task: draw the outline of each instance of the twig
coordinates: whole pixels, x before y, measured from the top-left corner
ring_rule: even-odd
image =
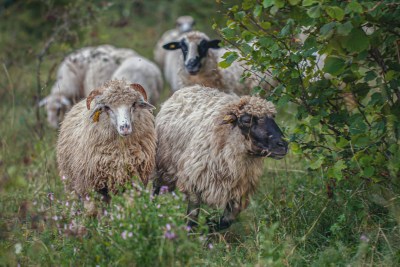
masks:
[[[15,98],[14,87],[11,78],[7,69],[6,65],[3,63],[2,65],[8,80],[10,89],[11,90],[12,100],[12,115],[13,113],[11,124],[11,128],[13,127],[15,118]]]

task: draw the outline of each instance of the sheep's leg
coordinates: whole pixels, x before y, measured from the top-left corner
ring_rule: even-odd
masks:
[[[107,186],[103,188],[99,190],[98,189],[98,194],[99,192],[102,196],[102,200],[106,203],[109,204],[111,200],[111,198],[108,191],[108,187]]]
[[[198,224],[198,218],[200,210],[200,206],[201,202],[200,197],[196,194],[189,194],[188,197],[189,203],[188,201],[187,218],[187,225],[192,228],[197,226]]]
[[[214,222],[210,224],[210,227],[212,231],[218,231],[226,229],[230,227],[241,211],[241,201],[239,200],[233,200],[229,201],[224,211],[223,215],[219,220],[218,222]]]

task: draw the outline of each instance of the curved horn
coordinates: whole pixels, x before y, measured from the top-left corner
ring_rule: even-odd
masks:
[[[134,84],[130,84],[130,87],[141,94],[146,102],[147,102],[147,94],[144,88],[139,84],[133,83]]]
[[[98,89],[92,91],[91,92],[88,96],[86,100],[86,105],[88,110],[90,110],[90,105],[92,101],[97,95],[101,95],[103,93]]]

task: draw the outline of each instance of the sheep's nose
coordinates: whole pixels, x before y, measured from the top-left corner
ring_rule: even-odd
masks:
[[[119,126],[120,132],[123,135],[129,135],[131,133],[131,129],[130,125],[126,124]]]

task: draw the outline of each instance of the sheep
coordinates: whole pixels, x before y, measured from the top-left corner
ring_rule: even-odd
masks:
[[[85,74],[84,83],[84,96],[87,96],[92,90],[101,86],[105,82],[111,79],[114,72],[119,66],[116,60],[111,55],[111,51],[107,51],[102,49],[95,49],[91,54],[87,70]]]
[[[164,65],[166,55],[166,51],[162,47],[164,44],[175,40],[183,33],[191,31],[195,23],[194,19],[190,16],[182,16],[177,18],[176,23],[176,28],[174,29],[169,30],[164,33],[158,41],[155,47],[153,52],[154,56],[154,61],[163,69]]]
[[[148,97],[151,104],[155,105],[159,99],[160,93],[163,87],[163,81],[161,72],[157,65],[143,57],[136,56],[126,59],[117,69],[112,76],[112,79],[126,80],[132,83],[138,83],[142,85],[146,88]]]
[[[39,106],[46,106],[47,115],[47,119],[51,127],[58,128],[63,116],[71,107],[74,104],[89,94],[92,89],[96,88],[111,78],[112,74],[119,64],[128,57],[139,55],[134,50],[123,48],[117,48],[110,45],[102,45],[97,47],[86,47],[78,50],[72,53],[65,58],[58,68],[56,81],[53,86],[50,94],[39,102]]]
[[[252,74],[244,83],[239,82],[242,74],[243,74],[245,66],[243,63],[233,62],[230,67],[224,69],[218,67],[218,62],[222,60],[222,56],[229,51],[239,52],[237,50],[220,48],[219,45],[220,40],[210,40],[206,34],[198,31],[194,31],[182,35],[179,42],[175,41],[166,44],[162,47],[167,50],[176,50],[180,49],[182,51],[174,51],[167,54],[164,68],[165,78],[170,84],[173,91],[178,90],[183,87],[198,84],[209,87],[218,88],[227,92],[233,92],[241,95],[248,94],[250,89],[254,86],[258,85],[258,79],[256,74]],[[262,84],[264,89],[269,90],[271,85],[275,85],[275,82],[270,78]],[[264,76],[259,73],[258,76]]]
[[[214,230],[221,230],[229,227],[241,210],[246,206],[247,200],[255,190],[263,170],[263,161],[265,157],[280,159],[287,153],[288,145],[283,139],[283,135],[273,118],[276,112],[273,104],[256,96],[239,96],[222,92],[217,89],[194,85],[175,92],[162,106],[156,118],[156,130],[158,138],[158,144],[156,158],[156,174],[153,180],[154,194],[158,194],[163,186],[171,190],[177,188],[188,196],[188,225],[192,227],[197,225],[197,220],[201,203],[214,207],[225,208],[224,214],[215,225]]]
[[[52,87],[50,95],[41,100],[38,105],[41,106],[46,106],[48,124],[54,128],[58,128],[59,123],[62,119],[64,114],[69,110],[74,103],[82,98],[84,93],[83,82],[88,65],[90,54],[94,47],[85,47],[72,53],[65,58],[60,65],[57,71],[56,81]]]
[[[66,188],[82,197],[86,196],[93,190],[102,194],[108,201],[110,192],[117,193],[119,187],[123,186],[136,176],[146,185],[155,165],[156,137],[154,122],[154,117],[151,111],[155,107],[148,103],[146,93],[142,86],[138,84],[129,84],[124,81],[113,80],[107,82],[101,87],[91,92],[89,96],[72,107],[61,124],[56,150],[57,161],[60,175],[65,177],[68,182]]]

